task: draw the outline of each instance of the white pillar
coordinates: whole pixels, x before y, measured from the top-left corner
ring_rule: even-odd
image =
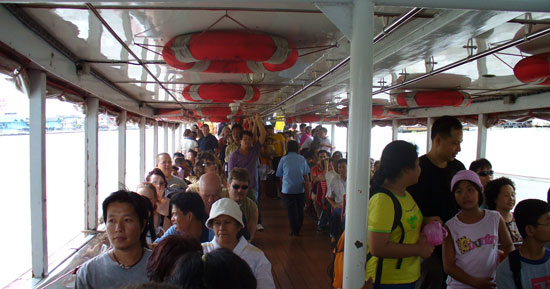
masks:
[[[46,183],[45,132],[46,119],[45,114],[46,82],[46,73],[35,70],[29,70],[29,82],[30,86],[29,95],[29,129],[30,135],[29,139],[30,143],[30,196],[32,263],[32,278],[44,278],[48,272],[47,228]]]
[[[126,138],[127,116],[127,111],[123,110],[120,114],[118,118],[118,124],[119,122],[118,131],[118,185],[119,189],[125,189],[126,165]]]
[[[486,123],[487,119],[487,115],[483,114],[479,114],[478,117],[478,129],[477,148],[476,159],[485,158],[486,156],[486,152],[487,132],[487,128]]]
[[[362,288],[365,282],[365,270],[367,239],[367,221],[369,192],[370,150],[370,142],[372,119],[372,89],[374,5],[372,0],[355,0],[353,10],[352,36],[351,47],[351,92],[349,110],[349,129],[348,133],[349,143],[347,175],[346,214],[346,232],[344,258],[344,265],[343,288],[348,289],[357,289]]]
[[[168,142],[168,123],[163,123],[164,135],[164,141],[163,152],[168,152],[169,145]]]
[[[177,142],[176,151],[178,151],[180,150],[182,145],[181,143],[183,131],[183,124],[181,123],[179,123],[176,133],[177,138]]]
[[[337,149],[335,147],[335,125],[333,124],[331,124],[331,131],[330,129],[331,137],[330,135],[331,142],[334,148],[333,148],[332,152],[336,151]]]
[[[158,132],[158,128],[159,124],[158,121],[155,121],[154,124],[154,131],[153,150],[153,156],[152,154],[153,162],[152,161],[154,167],[156,164],[156,157],[158,154],[158,139],[159,137]]]
[[[398,140],[399,124],[398,120],[397,119],[393,119],[395,120],[392,120],[392,141]]]
[[[99,98],[89,97],[86,101],[86,110],[85,133],[86,140],[85,143],[85,150],[86,156],[85,160],[86,164],[86,198],[85,202],[86,210],[86,230],[96,230],[98,221],[98,120]]]
[[[431,129],[435,120],[434,119],[433,117],[428,117],[427,120],[426,124],[427,132],[427,141],[426,152],[427,154],[430,150],[432,145],[431,133]]]
[[[176,141],[176,129],[175,125],[171,125],[172,140],[171,147],[171,155],[173,155],[176,151],[176,145],[175,147]]]
[[[139,125],[140,132],[139,143],[140,148],[139,151],[139,158],[140,162],[139,167],[139,178],[140,182],[144,180],[146,171],[146,119],[145,117],[141,117]]]

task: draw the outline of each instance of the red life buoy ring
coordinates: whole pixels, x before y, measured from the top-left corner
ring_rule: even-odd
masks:
[[[212,122],[229,122],[230,120],[230,118],[225,116],[211,116],[207,117],[201,118],[201,121]]]
[[[185,87],[182,94],[185,99],[192,102],[209,102],[228,103],[239,102],[250,103],[258,101],[260,97],[260,91],[256,86],[236,84],[203,84],[201,85],[190,85]]]
[[[290,68],[297,62],[298,52],[294,44],[282,37],[245,31],[208,31],[201,33],[193,33],[176,36],[166,43],[162,51],[163,58],[167,64],[175,68],[190,71],[218,73],[256,73],[281,71]]]
[[[518,80],[524,83],[530,83],[542,85],[550,85],[550,53],[544,53],[528,57],[521,60],[515,65],[514,70],[514,74]]]
[[[193,114],[196,116],[200,117],[221,116],[238,116],[242,114],[242,110],[239,109],[235,114],[233,114],[230,107],[198,107],[193,110]]]
[[[372,106],[372,117],[375,118],[381,118],[388,117],[392,115],[402,115],[402,113],[388,109],[387,109],[380,105],[376,105]],[[348,107],[344,107],[341,111],[341,115],[345,117],[349,117],[349,109]]]
[[[472,100],[470,95],[464,92],[456,91],[417,91],[419,92],[402,93],[395,95],[391,95],[391,100],[392,104],[404,107],[423,107],[462,106],[469,106]]]

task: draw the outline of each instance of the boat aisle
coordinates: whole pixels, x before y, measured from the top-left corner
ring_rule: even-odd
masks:
[[[283,200],[273,200],[269,198],[265,198],[260,201],[260,209],[264,230],[256,233],[254,245],[263,250],[266,256],[271,261],[273,275],[277,288],[284,289],[331,288],[330,284],[331,280],[328,274],[328,267],[333,258],[328,233],[320,234],[316,232],[316,223],[312,216],[305,212],[303,226],[299,237],[293,237],[289,236],[290,229],[286,210]]]

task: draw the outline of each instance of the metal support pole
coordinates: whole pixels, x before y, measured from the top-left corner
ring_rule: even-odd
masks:
[[[46,73],[30,69],[29,74],[29,82],[30,86],[29,97],[29,101],[30,163],[30,196],[32,263],[32,278],[44,278],[48,272],[47,230],[46,181],[46,177],[45,126],[46,122],[45,111],[46,87]]]
[[[159,136],[158,133],[158,127],[159,125],[158,121],[155,121],[154,124],[153,148],[153,152],[152,159],[153,157],[153,162],[152,162],[155,167],[156,164],[156,158],[159,152],[158,149],[158,140]]]
[[[144,180],[146,171],[146,119],[145,117],[141,117],[139,125],[140,134],[139,141],[140,148],[139,151],[139,158],[140,162],[139,169],[139,180],[142,181]]]
[[[334,148],[332,151],[333,153],[336,150],[335,145],[335,125],[333,124],[331,124],[331,127],[330,134],[331,132],[330,139]]]
[[[179,151],[181,149],[182,145],[181,143],[183,131],[183,125],[181,122],[178,126],[176,133],[177,138],[177,142],[176,151]]]
[[[86,230],[96,230],[98,222],[98,120],[99,98],[89,97],[86,102],[85,138],[86,136],[85,147],[86,156],[85,160],[86,164],[86,179],[85,183],[86,198],[85,202],[86,218]]]
[[[367,239],[367,224],[370,170],[370,143],[372,115],[373,42],[374,8],[373,0],[355,0],[353,12],[351,52],[351,73],[350,77],[351,89],[349,112],[349,127],[348,134],[349,142],[347,174],[346,231],[344,258],[344,265],[343,288],[348,289],[358,289],[364,286],[365,280],[365,270]]]
[[[427,131],[427,140],[426,153],[428,153],[431,149],[432,144],[431,133],[431,129],[434,122],[435,121],[433,117],[429,117],[428,116],[426,125]]]
[[[392,120],[392,141],[398,140],[399,124],[398,120],[397,119],[393,119],[395,120]]]
[[[478,129],[477,148],[476,159],[484,158],[486,157],[486,153],[487,131],[487,127],[486,123],[487,119],[487,115],[483,114],[479,114],[478,117]]]
[[[118,118],[119,125],[118,130],[118,185],[119,189],[125,189],[126,165],[126,138],[127,116],[127,111],[123,110],[120,114]]]
[[[168,125],[167,123],[163,123],[164,135],[164,143],[163,152],[168,152],[169,145],[168,142]]]
[[[176,141],[176,129],[175,125],[171,125],[172,140],[171,147],[171,155],[176,152],[176,145],[175,147]]]

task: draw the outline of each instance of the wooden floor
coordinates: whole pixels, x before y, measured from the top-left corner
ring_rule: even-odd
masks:
[[[260,201],[260,209],[262,220],[265,230],[257,233],[253,243],[258,247],[263,250],[272,265],[272,270],[277,288],[282,289],[290,289],[294,288],[301,289],[331,289],[327,268],[332,260],[332,251],[328,234],[317,234],[316,229],[316,224],[312,216],[305,214],[303,227],[300,236],[296,237],[289,236],[290,229],[286,209],[282,200],[273,200],[269,198],[265,198]]]

